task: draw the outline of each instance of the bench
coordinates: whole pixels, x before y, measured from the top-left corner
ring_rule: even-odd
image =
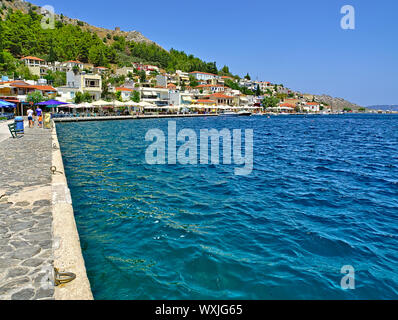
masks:
[[[25,132],[22,130],[17,130],[16,128],[16,124],[14,123],[10,124],[8,124],[9,129],[11,134],[13,138],[21,138],[21,136],[17,136],[20,134],[21,135]]]

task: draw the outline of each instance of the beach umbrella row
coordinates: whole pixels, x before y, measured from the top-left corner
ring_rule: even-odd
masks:
[[[13,103],[8,102],[3,100],[0,100],[0,108],[16,108],[16,105]]]

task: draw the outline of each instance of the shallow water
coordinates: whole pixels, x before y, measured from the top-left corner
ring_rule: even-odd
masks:
[[[398,298],[398,116],[380,115],[348,115],[343,116],[301,116],[177,119],[177,129],[254,129],[254,169],[250,176],[234,176],[235,165],[162,165],[152,166],[145,163],[145,149],[151,143],[144,141],[147,129],[158,128],[167,133],[168,119],[73,123],[56,124],[87,269],[95,299],[387,299]],[[356,290],[343,290],[340,286],[343,265],[352,265],[355,269]]]

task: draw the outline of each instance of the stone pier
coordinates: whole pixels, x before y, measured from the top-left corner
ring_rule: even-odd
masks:
[[[17,139],[6,138],[0,141],[0,299],[23,300],[54,299],[54,288],[50,279],[53,268],[53,236],[52,225],[53,221],[52,208],[52,175],[50,169],[52,162],[52,140],[51,131],[37,128],[33,129],[26,128],[24,137]]]

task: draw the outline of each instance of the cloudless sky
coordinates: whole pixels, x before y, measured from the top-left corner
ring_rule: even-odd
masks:
[[[36,5],[52,5],[57,13],[81,20],[96,26],[112,29],[118,26],[125,31],[137,30],[166,49],[174,48],[193,54],[206,61],[216,61],[219,68],[228,64],[231,72],[242,76],[249,72],[252,78],[277,83],[282,83],[289,88],[306,93],[325,94],[344,98],[364,106],[376,104],[398,104],[398,0],[286,0],[282,1],[268,0],[237,1],[233,0],[161,0],[144,1],[126,0],[110,1],[88,0],[31,0]],[[356,16],[356,30],[342,30],[339,22],[343,16],[340,12],[343,5],[354,5]]]

